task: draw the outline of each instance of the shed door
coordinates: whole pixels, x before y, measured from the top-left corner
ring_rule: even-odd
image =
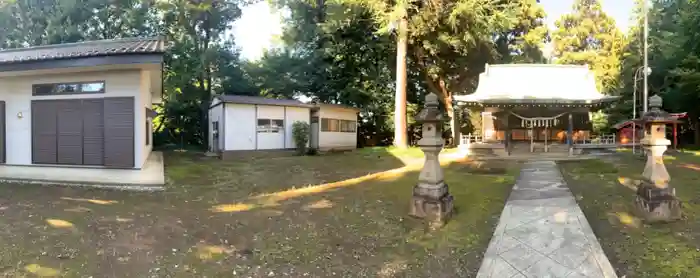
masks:
[[[36,164],[98,165],[121,168],[132,168],[134,164],[134,101],[132,97],[120,98],[89,99],[67,100],[32,100],[32,162]]]
[[[134,97],[121,97],[117,98],[104,98],[104,166],[123,168],[132,168],[134,165]]]
[[[48,100],[31,101],[32,146],[32,162],[38,164],[57,164],[57,137],[56,102]]]
[[[57,125],[57,164],[83,165],[83,125],[82,100],[61,100],[56,102],[57,113],[56,117]]]
[[[318,149],[319,147],[319,117],[312,117],[311,120],[311,124],[310,133],[311,131],[310,138],[310,147],[313,148]]]
[[[104,101],[101,99],[87,99],[82,101],[83,145],[83,164],[88,165],[104,165],[104,120],[103,105]]]

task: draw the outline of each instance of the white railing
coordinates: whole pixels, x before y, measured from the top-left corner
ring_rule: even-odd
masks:
[[[574,141],[574,144],[587,145],[612,145],[616,144],[616,135],[614,134],[610,134],[608,135],[602,135],[590,137],[582,138],[584,139],[579,139]]]
[[[482,143],[483,141],[483,137],[477,134],[473,134],[469,133],[471,134],[461,135],[460,141],[460,145],[467,145],[473,143]]]

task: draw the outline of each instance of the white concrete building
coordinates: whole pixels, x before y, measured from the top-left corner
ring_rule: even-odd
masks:
[[[0,179],[9,180],[120,184],[134,184],[163,185],[164,180],[161,154],[152,154],[152,120],[155,115],[151,105],[162,100],[162,74],[164,41],[157,39],[129,39],[97,41],[6,50],[0,51]]]
[[[321,150],[340,150],[355,149],[357,145],[357,119],[358,109],[340,105],[320,104],[307,104],[296,100],[276,99],[250,96],[228,95],[216,96],[209,110],[209,151],[223,154],[238,151],[273,150],[295,149],[295,145],[292,134],[292,125],[297,121],[309,123],[311,127],[310,141],[309,146]]]

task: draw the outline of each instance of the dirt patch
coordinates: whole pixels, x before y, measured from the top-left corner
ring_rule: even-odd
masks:
[[[518,170],[505,165],[501,174],[476,174],[467,170],[467,164],[455,163],[446,167],[446,181],[450,186],[458,212],[447,226],[436,232],[427,232],[423,223],[406,215],[412,189],[417,180],[417,170],[392,172],[388,170],[404,167],[402,161],[390,153],[374,149],[371,156],[361,152],[328,155],[228,161],[187,153],[166,153],[167,191],[158,193],[137,193],[7,184],[0,185],[0,274],[13,277],[38,276],[89,277],[263,277],[276,276],[299,277],[393,277],[401,276],[468,277],[475,274]],[[377,178],[363,178],[384,170],[390,173]]]

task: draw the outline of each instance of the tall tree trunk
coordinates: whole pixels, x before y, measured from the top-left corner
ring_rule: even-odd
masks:
[[[407,40],[408,22],[405,15],[401,17],[399,23],[397,40],[396,83],[394,121],[394,146],[401,148],[408,148],[407,137],[407,127],[406,98],[407,76],[406,62],[407,50]]]
[[[451,133],[452,140],[451,145],[456,146],[458,142],[460,136],[459,131],[460,126],[458,123],[458,119],[455,118],[454,108],[452,102],[452,93],[447,87],[445,78],[441,77],[437,80],[439,92],[436,93],[440,96],[445,107],[446,112],[448,116],[451,120],[449,122]]]
[[[452,140],[450,145],[455,148],[459,144],[460,136],[461,136],[460,131],[461,128],[460,119],[457,118],[457,112],[456,114],[452,102],[452,98],[450,94],[450,97],[444,98],[443,100],[445,104],[446,112],[450,119],[449,124],[450,127]]]

